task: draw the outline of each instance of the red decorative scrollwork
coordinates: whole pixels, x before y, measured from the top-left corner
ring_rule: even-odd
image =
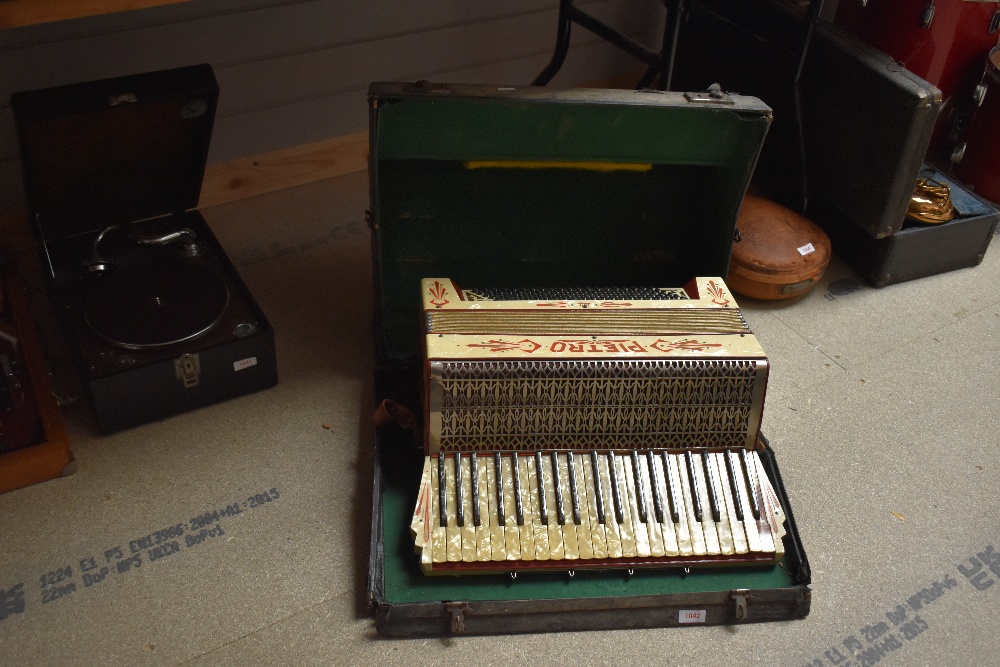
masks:
[[[536,307],[565,308],[577,307],[586,308],[592,307],[597,308],[625,308],[634,305],[629,302],[613,302],[609,301],[597,302],[576,302],[558,301],[556,302],[540,302],[535,304]]]
[[[435,281],[429,292],[433,298],[429,302],[439,308],[449,303],[450,301],[444,298],[448,291],[439,281]]]
[[[719,348],[724,347],[719,343],[707,343],[692,339],[686,339],[678,341],[668,341],[660,339],[650,346],[661,352],[672,352],[680,350],[689,351],[703,351],[712,348]]]
[[[713,280],[709,280],[707,288],[710,294],[714,297],[712,303],[719,305],[726,305],[730,303],[730,299],[726,298],[726,291],[718,284]]]
[[[527,353],[531,353],[536,351],[542,347],[541,345],[528,339],[517,342],[498,340],[490,340],[483,343],[473,343],[467,344],[468,347],[485,349],[491,352],[503,352],[517,350]]]

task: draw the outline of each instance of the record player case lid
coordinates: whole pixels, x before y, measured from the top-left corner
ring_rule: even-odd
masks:
[[[195,208],[199,198],[218,99],[218,86],[210,65],[205,64],[18,93],[11,97],[19,138],[26,193],[32,216],[37,218],[43,240],[49,241],[92,231],[111,225]]]

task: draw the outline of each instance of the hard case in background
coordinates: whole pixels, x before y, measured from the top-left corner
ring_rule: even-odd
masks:
[[[697,275],[724,275],[729,264],[736,215],[770,121],[770,110],[757,99],[721,94],[701,94],[385,83],[370,87],[370,185],[377,345],[376,400],[391,399],[420,415],[420,279],[445,274],[460,284],[523,287],[681,286]],[[800,619],[810,611],[809,569],[771,449],[762,438],[757,444],[788,517],[785,558],[776,566],[693,570],[595,571],[517,576],[427,577],[421,571],[409,529],[424,461],[422,443],[414,430],[390,425],[377,433],[368,593],[378,632],[395,636],[508,633],[679,625],[692,617],[705,624]]]
[[[876,287],[980,264],[1000,218],[998,209],[924,161],[940,108],[940,93],[932,85],[900,67],[891,58],[832,25],[820,25],[810,49],[802,79],[803,111],[811,195],[810,214],[828,231],[838,254]],[[956,219],[935,225],[923,225],[906,220],[906,213],[917,177],[925,174],[950,186]]]
[[[18,129],[27,198],[49,284],[49,297],[63,327],[100,431],[116,431],[269,387],[277,382],[273,329],[202,217],[196,210],[218,100],[218,87],[210,65],[201,65],[14,94],[12,104]]]
[[[939,89],[902,67],[889,56],[851,36],[837,26],[819,22],[805,40],[807,26],[793,17],[777,15],[765,0],[734,4],[715,0],[695,0],[679,40],[677,81],[689,87],[716,80],[727,88],[762,97],[775,108],[775,126],[754,179],[765,195],[799,210],[807,202],[806,216],[820,224],[830,235],[834,252],[877,287],[977,264],[981,261],[999,216],[996,209],[953,179],[947,179],[963,206],[957,219],[934,227],[905,224],[909,199],[920,173],[930,167],[925,161],[942,102]],[[937,253],[927,254],[928,247],[937,247]]]
[[[814,223],[798,213],[767,198],[748,192],[741,206],[737,222],[739,237],[734,246],[727,284],[737,294],[765,300],[790,299],[807,293],[815,286],[823,275],[831,259],[831,245],[827,234]]]
[[[758,97],[774,109],[775,115],[753,177],[754,188],[763,195],[797,211],[802,211],[806,182],[800,145],[800,128],[796,122],[795,109],[797,105],[795,83],[803,51],[807,43],[809,25],[798,10],[790,11],[789,5],[768,0],[744,0],[740,2],[725,0],[693,0],[685,5],[685,19],[678,35],[674,85],[681,90],[701,89],[716,82],[724,89]]]

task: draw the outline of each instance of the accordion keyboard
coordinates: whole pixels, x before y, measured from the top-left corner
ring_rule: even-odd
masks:
[[[564,570],[644,567],[682,567],[734,561],[741,565],[772,564],[781,558],[784,514],[757,453],[740,448],[718,450],[570,451],[445,454],[425,457],[419,498],[411,526],[424,572],[460,574],[529,570]]]

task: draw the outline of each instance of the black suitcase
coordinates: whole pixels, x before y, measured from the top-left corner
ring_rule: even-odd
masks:
[[[996,208],[926,162],[928,149],[942,103],[940,91],[889,57],[835,26],[820,22],[814,26],[762,0],[745,3],[727,3],[720,0],[693,1],[679,41],[676,80],[686,87],[717,79],[727,88],[762,97],[775,109],[774,129],[768,138],[753,182],[772,198],[802,211],[825,229],[832,239],[834,252],[877,287],[977,264],[982,260],[999,216]],[[906,210],[919,175],[934,176],[950,185],[958,214],[957,219],[935,226],[907,223]]]
[[[809,51],[802,79],[803,118],[810,189],[810,215],[829,232],[837,254],[877,287],[980,264],[993,236],[1000,214],[994,206],[971,192],[958,181],[924,162],[940,106],[940,93],[935,87],[899,66],[893,59],[832,25],[820,25]],[[949,185],[957,218],[937,225],[924,225],[907,220],[906,213],[917,177],[926,176]]]

